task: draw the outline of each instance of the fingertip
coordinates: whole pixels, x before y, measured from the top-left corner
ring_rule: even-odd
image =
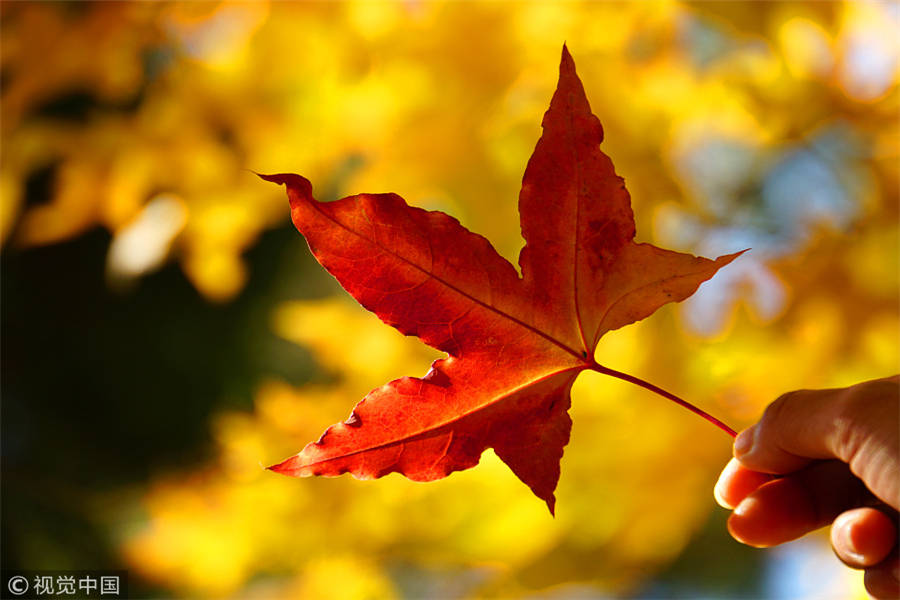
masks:
[[[734,442],[733,449],[733,454],[735,458],[740,458],[751,452],[755,436],[756,426],[752,426],[739,433]]]
[[[828,458],[832,456],[823,448],[823,440],[832,425],[834,408],[822,414],[826,405],[831,407],[814,392],[798,391],[784,394],[768,405],[759,421],[743,431],[735,438],[733,451],[734,455],[745,467],[758,471],[781,474],[794,472],[806,466],[815,458]],[[831,394],[827,392],[824,397],[831,398]]]
[[[756,498],[748,497],[738,504],[735,508],[732,514],[728,519],[726,525],[730,534],[735,540],[749,546],[761,548],[771,545],[767,543],[759,537],[760,531],[755,525],[755,515],[760,512],[759,507],[759,502]]]
[[[735,459],[730,459],[720,474],[714,486],[713,494],[716,501],[719,506],[731,510],[737,505],[730,496],[729,491],[734,472],[739,465],[736,465]]]
[[[734,505],[729,502],[726,497],[723,493],[721,489],[721,478],[716,484],[713,491],[714,498],[717,504],[721,507],[730,510],[734,508]]]
[[[831,528],[831,542],[836,555],[847,565],[856,568],[864,568],[876,565],[884,560],[889,554],[897,539],[896,525],[886,514],[874,508],[865,507],[846,511],[836,518]]]
[[[778,479],[761,486],[741,501],[734,510],[727,523],[728,530],[736,540],[753,547],[768,547],[796,539],[821,525],[817,523],[816,509],[811,505],[809,495],[797,483],[788,479]]]
[[[732,509],[754,491],[772,479],[771,475],[748,469],[740,464],[737,459],[731,459],[721,473],[714,487],[714,496],[718,504],[724,508]]]

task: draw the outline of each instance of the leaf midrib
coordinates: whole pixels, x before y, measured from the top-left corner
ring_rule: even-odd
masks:
[[[531,325],[471,295],[432,272],[427,271],[419,265],[383,246],[375,240],[369,238],[356,231],[322,210],[321,203],[313,198],[306,201],[313,205],[320,214],[340,227],[377,247],[387,254],[407,264],[475,303],[511,321],[557,346],[580,360],[585,360],[581,352],[571,348],[564,343]],[[407,204],[403,198],[398,196],[408,208],[425,212],[430,212]],[[499,259],[508,262],[505,258],[498,255]],[[493,250],[493,247],[487,239],[486,241]],[[522,278],[517,278],[517,282],[522,282]],[[466,229],[470,233],[476,234]]]
[[[375,445],[310,462],[303,463],[302,468],[310,467],[349,457],[390,447],[399,444],[407,443],[415,438],[451,425],[479,412],[502,401],[527,388],[541,383],[568,371],[589,369],[588,365],[576,365],[545,374],[514,388],[505,391],[501,394],[463,413],[456,415],[452,418],[400,438]],[[362,422],[361,427],[365,426],[366,422]]]

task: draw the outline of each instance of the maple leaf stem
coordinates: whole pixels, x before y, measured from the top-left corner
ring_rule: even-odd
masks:
[[[590,368],[591,370],[617,378],[626,381],[644,388],[670,400],[707,420],[729,435],[733,438],[737,435],[736,431],[716,418],[699,408],[667,391],[662,389],[657,386],[639,378],[604,366],[594,362]]]

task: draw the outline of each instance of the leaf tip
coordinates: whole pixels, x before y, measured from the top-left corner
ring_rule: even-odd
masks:
[[[715,259],[715,263],[720,263],[720,267],[727,265],[740,256],[750,251],[752,248],[746,248],[742,250],[734,253],[721,256]]]
[[[258,177],[266,181],[286,186],[288,197],[292,210],[297,206],[315,202],[312,193],[312,186],[310,181],[304,177],[293,173],[264,174],[256,173]],[[295,220],[295,224],[299,229],[299,224]]]
[[[291,476],[296,469],[293,464],[296,459],[296,456],[293,456],[277,464],[271,465],[265,468],[266,470],[275,472],[281,474]]]
[[[291,173],[264,174],[253,172],[263,180],[281,185],[285,185],[290,189],[298,190],[306,196],[312,196],[312,186],[310,181],[303,176]]]
[[[574,61],[569,51],[566,43],[564,42],[562,49],[561,59],[560,66],[560,71],[574,71]]]

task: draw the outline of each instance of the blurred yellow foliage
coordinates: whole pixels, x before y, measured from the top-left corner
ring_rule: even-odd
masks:
[[[299,571],[304,591],[321,585],[323,559],[330,573],[348,561],[364,561],[385,557],[371,564],[381,570],[397,560],[443,568],[481,565],[486,572],[478,583],[508,589],[520,578],[538,577],[542,586],[566,581],[558,576],[568,570],[601,578],[610,590],[620,590],[653,567],[677,555],[708,510],[708,482],[727,447],[727,441],[701,421],[658,407],[654,401],[612,379],[586,376],[577,383],[574,402],[575,429],[563,463],[559,515],[555,521],[492,453],[486,454],[477,469],[457,474],[437,485],[423,485],[393,475],[377,482],[356,483],[342,479],[293,481],[264,472],[258,461],[261,456],[272,462],[295,451],[299,441],[311,440],[349,410],[348,402],[392,377],[423,371],[429,360],[419,341],[407,339],[343,299],[284,305],[273,322],[280,334],[301,339],[337,378],[334,385],[296,389],[274,380],[259,387],[254,415],[225,412],[215,423],[219,465],[186,481],[181,477],[157,484],[148,497],[149,527],[125,542],[125,549],[140,573],[178,588],[188,595],[234,593],[250,572],[265,572],[274,576]],[[643,331],[613,335],[610,350],[624,366],[638,365]],[[691,437],[702,436],[708,442],[682,458],[672,457],[671,448],[688,444]],[[562,551],[567,562],[538,575],[528,572],[535,563],[554,562]],[[632,440],[635,429],[654,432],[636,445]],[[229,579],[212,578],[219,569],[228,569]],[[355,590],[364,598],[371,591],[368,583]],[[354,339],[373,354],[357,354]],[[335,590],[343,590],[339,577],[329,581]],[[603,552],[603,566],[589,558]],[[208,579],[201,576],[202,565],[209,565]],[[673,459],[679,466],[677,474],[670,469]],[[330,556],[344,556],[332,565]]]
[[[797,3],[565,2],[347,2],[2,4],[3,67],[18,74],[1,88],[0,233],[4,245],[22,248],[57,243],[99,226],[120,237],[162,193],[184,207],[184,224],[161,243],[204,298],[224,303],[240,293],[249,277],[242,255],[264,231],[289,219],[283,192],[261,183],[249,170],[302,172],[323,199],[363,191],[395,191],[414,204],[451,213],[513,260],[520,245],[515,197],[554,85],[561,43],[568,42],[593,107],[607,130],[605,146],[632,192],[640,239],[663,238],[674,248],[717,255],[728,244],[763,245],[741,259],[749,266],[721,291],[724,319],[697,337],[688,313],[672,308],[603,340],[597,360],[674,390],[734,425],[750,424],[777,395],[793,388],[844,385],[898,369],[897,35],[884,3]],[[363,599],[424,595],[513,597],[587,580],[609,595],[624,593],[677,557],[710,515],[713,478],[730,453],[729,440],[700,419],[622,382],[585,372],[573,389],[573,434],[564,456],[555,521],[490,451],[477,468],[425,486],[394,475],[379,481],[289,480],[261,468],[293,453],[347,413],[364,394],[394,377],[423,374],[436,353],[400,335],[346,299],[282,303],[270,317],[275,334],[308,349],[329,378],[302,387],[274,378],[258,383],[253,412],[223,411],[212,424],[215,458],[207,465],[151,481],[142,500],[145,514],[138,529],[117,532],[125,560],[141,575],[187,597],[210,596]],[[811,182],[829,164],[847,193],[826,202],[818,188],[799,209],[768,170],[797,158]],[[828,135],[844,122],[858,135],[837,145],[857,148],[829,163]],[[46,199],[25,206],[30,177],[49,168],[54,174]],[[426,583],[402,585],[396,573],[407,570]],[[445,589],[447,573],[465,573],[458,587]],[[760,234],[749,244],[733,222]]]

